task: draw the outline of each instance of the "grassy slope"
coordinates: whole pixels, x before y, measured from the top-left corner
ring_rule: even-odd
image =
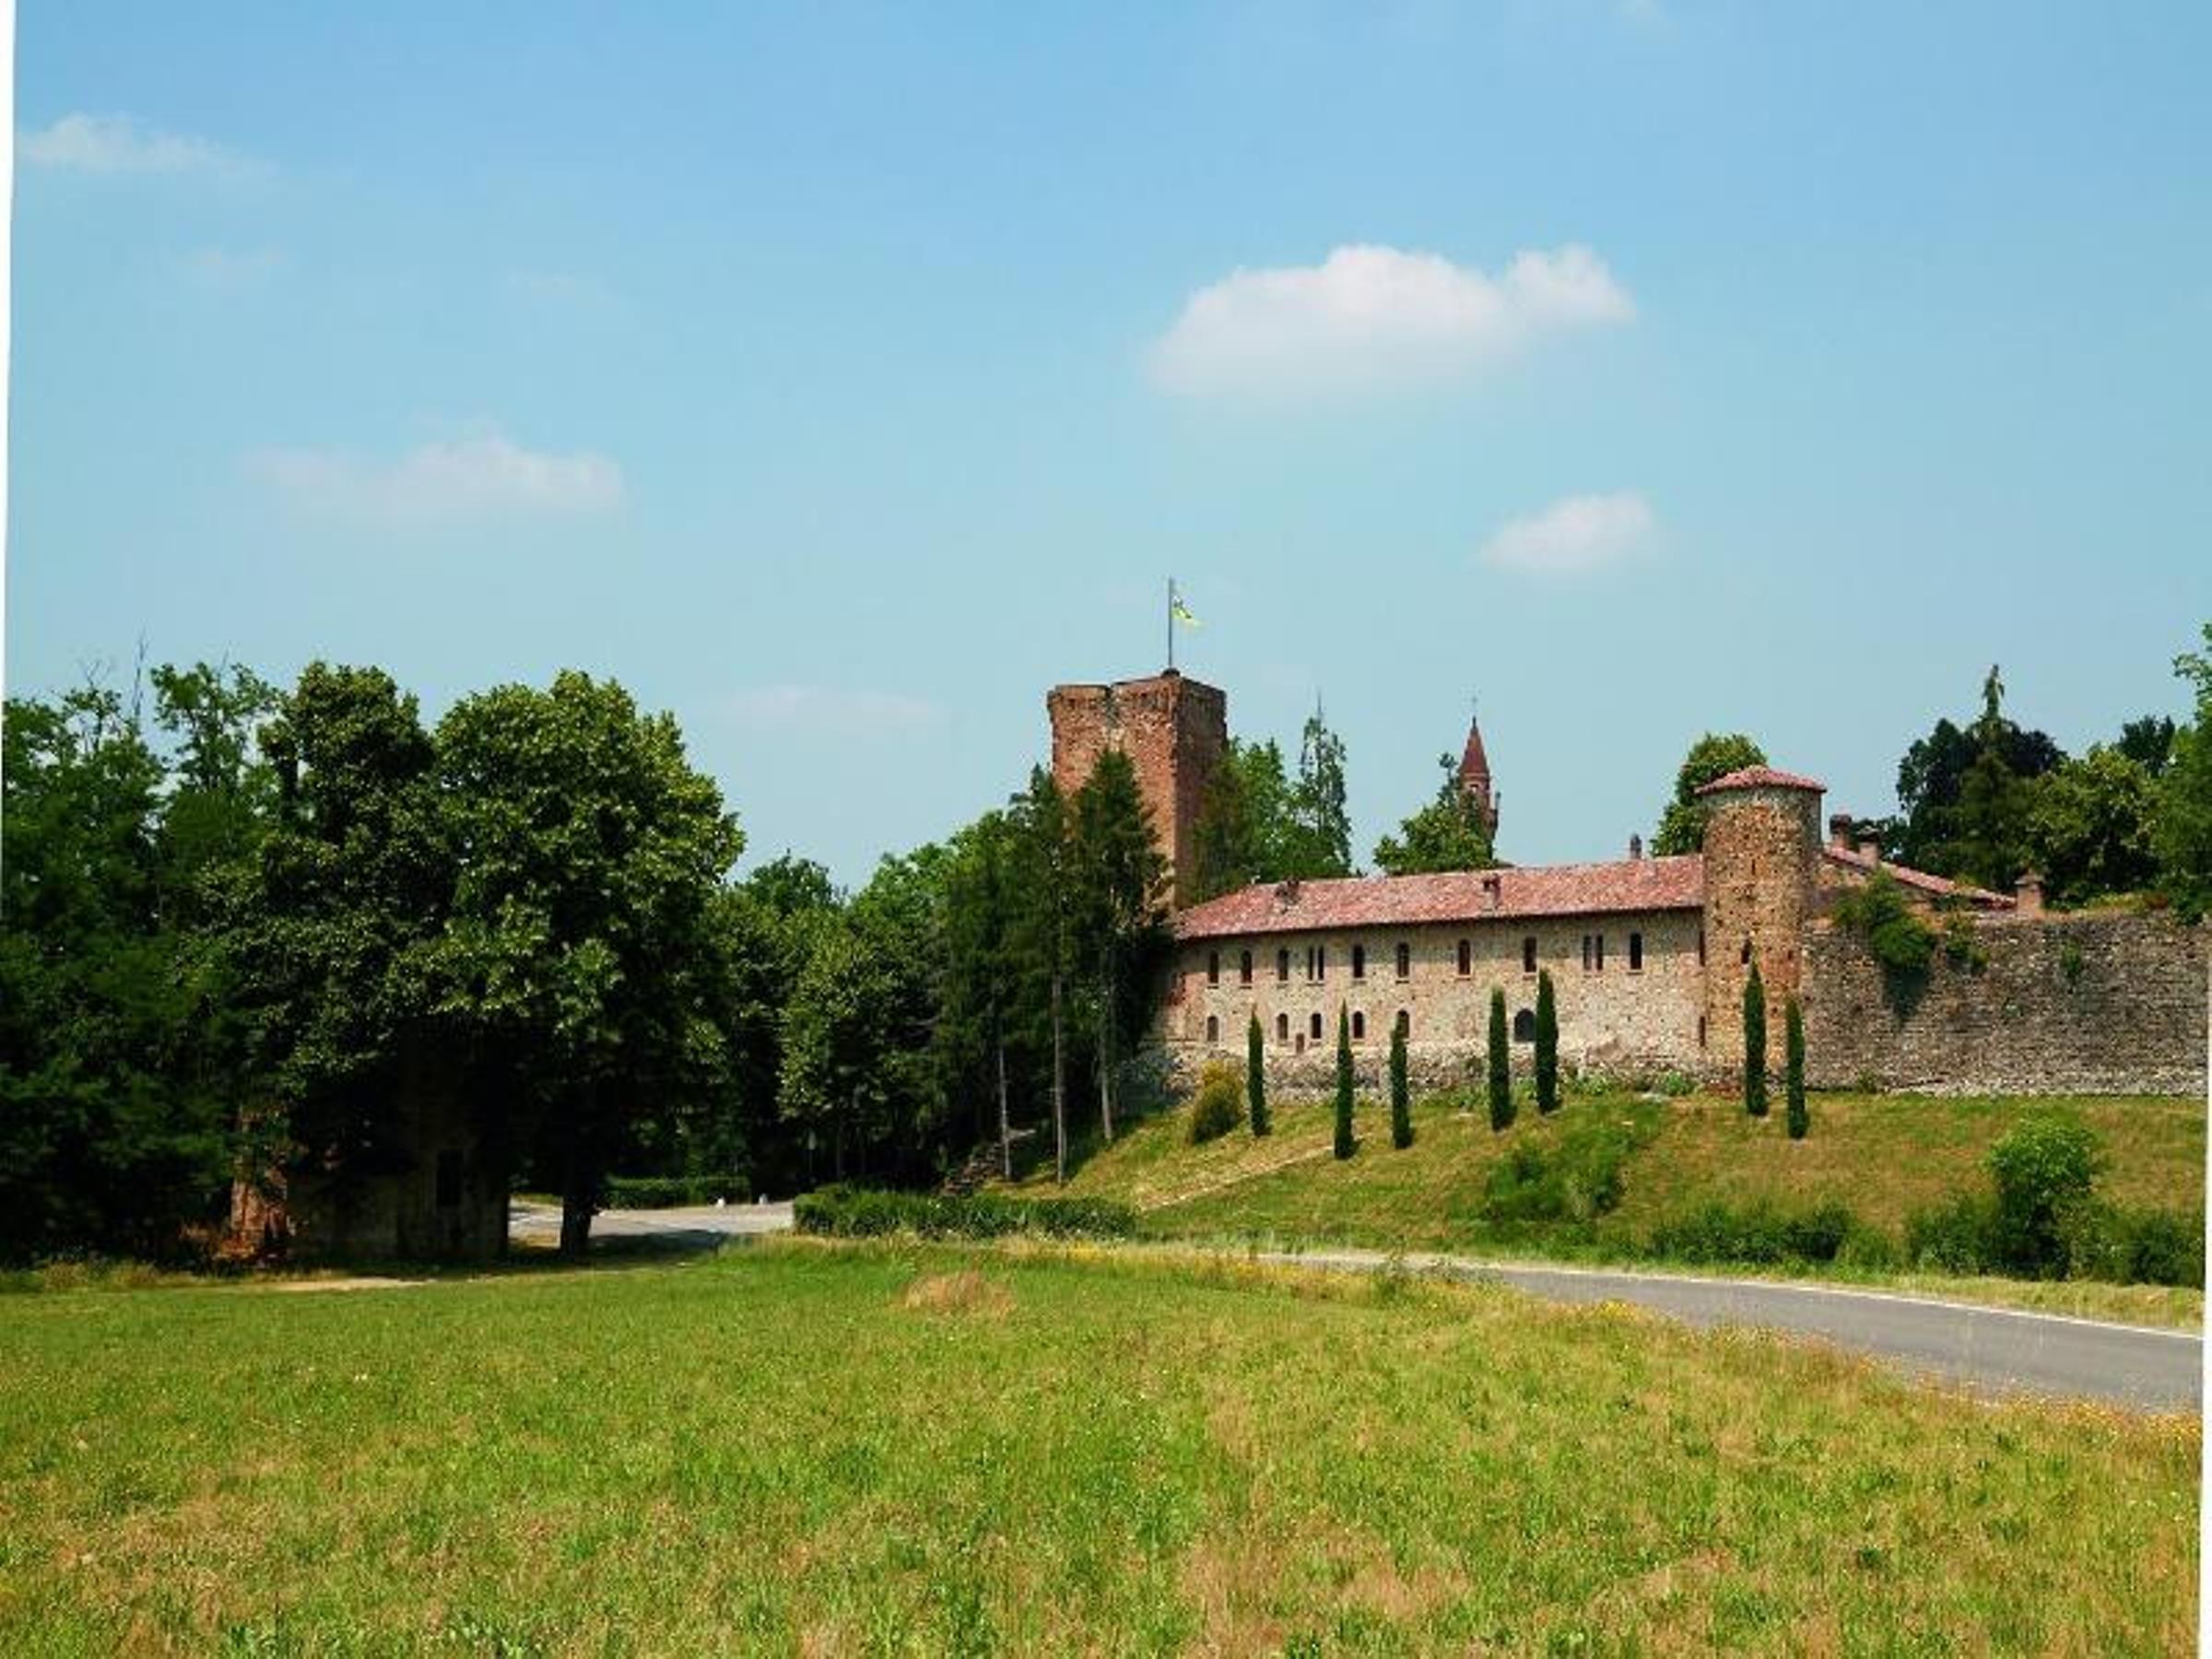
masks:
[[[1615,1310],[1540,1308],[1503,1290],[1269,1276],[1237,1266],[784,1245],[684,1266],[302,1296],[241,1289],[78,1291],[0,1301],[0,1650],[14,1655],[105,1651],[860,1652],[1955,1651],[2181,1652],[2194,1635],[2199,1428],[2194,1420],[1972,1400],[1906,1384],[1869,1365],[1753,1335],[1700,1334]]]
[[[2100,1135],[2112,1160],[2101,1190],[2123,1202],[2193,1208],[2204,1203],[2206,1112],[2201,1103],[2170,1099],[1948,1100],[1896,1096],[1815,1095],[1809,1138],[1791,1143],[1779,1112],[1755,1122],[1731,1101],[1708,1097],[1662,1103],[1620,1097],[1576,1098],[1548,1122],[1526,1110],[1503,1137],[1481,1120],[1427,1102],[1416,1103],[1417,1145],[1402,1153],[1390,1148],[1384,1111],[1364,1105],[1359,1154],[1345,1164],[1329,1157],[1333,1118],[1324,1104],[1277,1107],[1275,1135],[1259,1141],[1241,1131],[1203,1147],[1185,1145],[1186,1114],[1179,1110],[1146,1121],[1078,1168],[1068,1191],[1135,1203],[1156,1232],[1181,1237],[1258,1237],[1418,1250],[1483,1249],[1477,1216],[1491,1166],[1516,1139],[1547,1144],[1585,1113],[1613,1113],[1647,1138],[1627,1166],[1625,1197],[1598,1234],[1643,1238],[1661,1218],[1703,1199],[1770,1200],[1785,1208],[1839,1199],[1866,1221],[1900,1235],[1908,1214],[1986,1182],[1984,1158],[1994,1141],[2030,1112],[2057,1104],[2078,1112]],[[1988,1285],[1992,1297],[2110,1316],[2195,1321],[2203,1295],[2141,1287],[2043,1287],[2017,1294]],[[1024,1190],[1049,1190],[1049,1176],[1032,1179]]]

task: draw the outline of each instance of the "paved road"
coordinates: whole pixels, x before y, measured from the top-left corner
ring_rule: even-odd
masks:
[[[1483,1261],[1433,1254],[1396,1257],[1409,1270],[1505,1283],[1530,1293],[1567,1301],[1625,1300],[1699,1325],[1742,1324],[1820,1339],[1896,1363],[1907,1371],[1956,1380],[1993,1393],[2018,1392],[2106,1400],[2144,1408],[2201,1408],[2203,1341],[2195,1335],[1837,1287]],[[792,1207],[787,1204],[604,1212],[594,1221],[595,1238],[651,1238],[674,1249],[712,1247],[731,1238],[777,1232],[792,1226]],[[1349,1271],[1377,1271],[1392,1259],[1375,1251],[1333,1250],[1264,1255],[1277,1263]],[[518,1237],[558,1238],[559,1211],[549,1206],[517,1204],[512,1223]]]
[[[1626,1300],[1700,1325],[1740,1324],[1811,1336],[1894,1362],[1908,1371],[1961,1381],[1986,1391],[2097,1398],[2146,1408],[2199,1408],[2202,1401],[2202,1338],[2196,1335],[1838,1287],[1472,1261],[1442,1256],[1401,1257],[1408,1269],[1502,1282],[1532,1293],[1567,1301]],[[1270,1256],[1265,1259],[1331,1268],[1374,1271],[1389,1259],[1375,1252],[1328,1251]]]

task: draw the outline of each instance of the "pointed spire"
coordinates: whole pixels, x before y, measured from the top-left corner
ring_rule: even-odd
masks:
[[[1458,772],[1459,785],[1464,796],[1471,797],[1478,803],[1485,821],[1494,835],[1497,827],[1498,814],[1492,777],[1480,731],[1478,713],[1471,712],[1470,725]]]

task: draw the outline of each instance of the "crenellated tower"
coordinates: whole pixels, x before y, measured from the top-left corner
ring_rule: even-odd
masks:
[[[1195,829],[1206,789],[1228,749],[1225,692],[1170,669],[1158,676],[1110,684],[1067,684],[1053,688],[1046,698],[1052,732],[1053,780],[1064,794],[1071,795],[1088,781],[1101,753],[1118,748],[1129,756],[1154,825],[1157,843],[1171,865],[1172,900],[1179,905],[1190,901],[1189,873],[1195,871]]]

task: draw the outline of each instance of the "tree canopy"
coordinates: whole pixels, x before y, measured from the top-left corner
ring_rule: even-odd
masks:
[[[1484,869],[1496,865],[1492,832],[1479,802],[1462,788],[1455,759],[1448,752],[1438,758],[1442,777],[1434,797],[1402,822],[1397,836],[1384,835],[1374,848],[1374,862],[1383,872],[1392,876]]]
[[[1767,763],[1767,754],[1757,742],[1747,735],[1706,733],[1692,743],[1677,771],[1674,793],[1663,811],[1653,841],[1653,855],[1675,855],[1700,852],[1710,807],[1697,796],[1700,789],[1734,771]]]

